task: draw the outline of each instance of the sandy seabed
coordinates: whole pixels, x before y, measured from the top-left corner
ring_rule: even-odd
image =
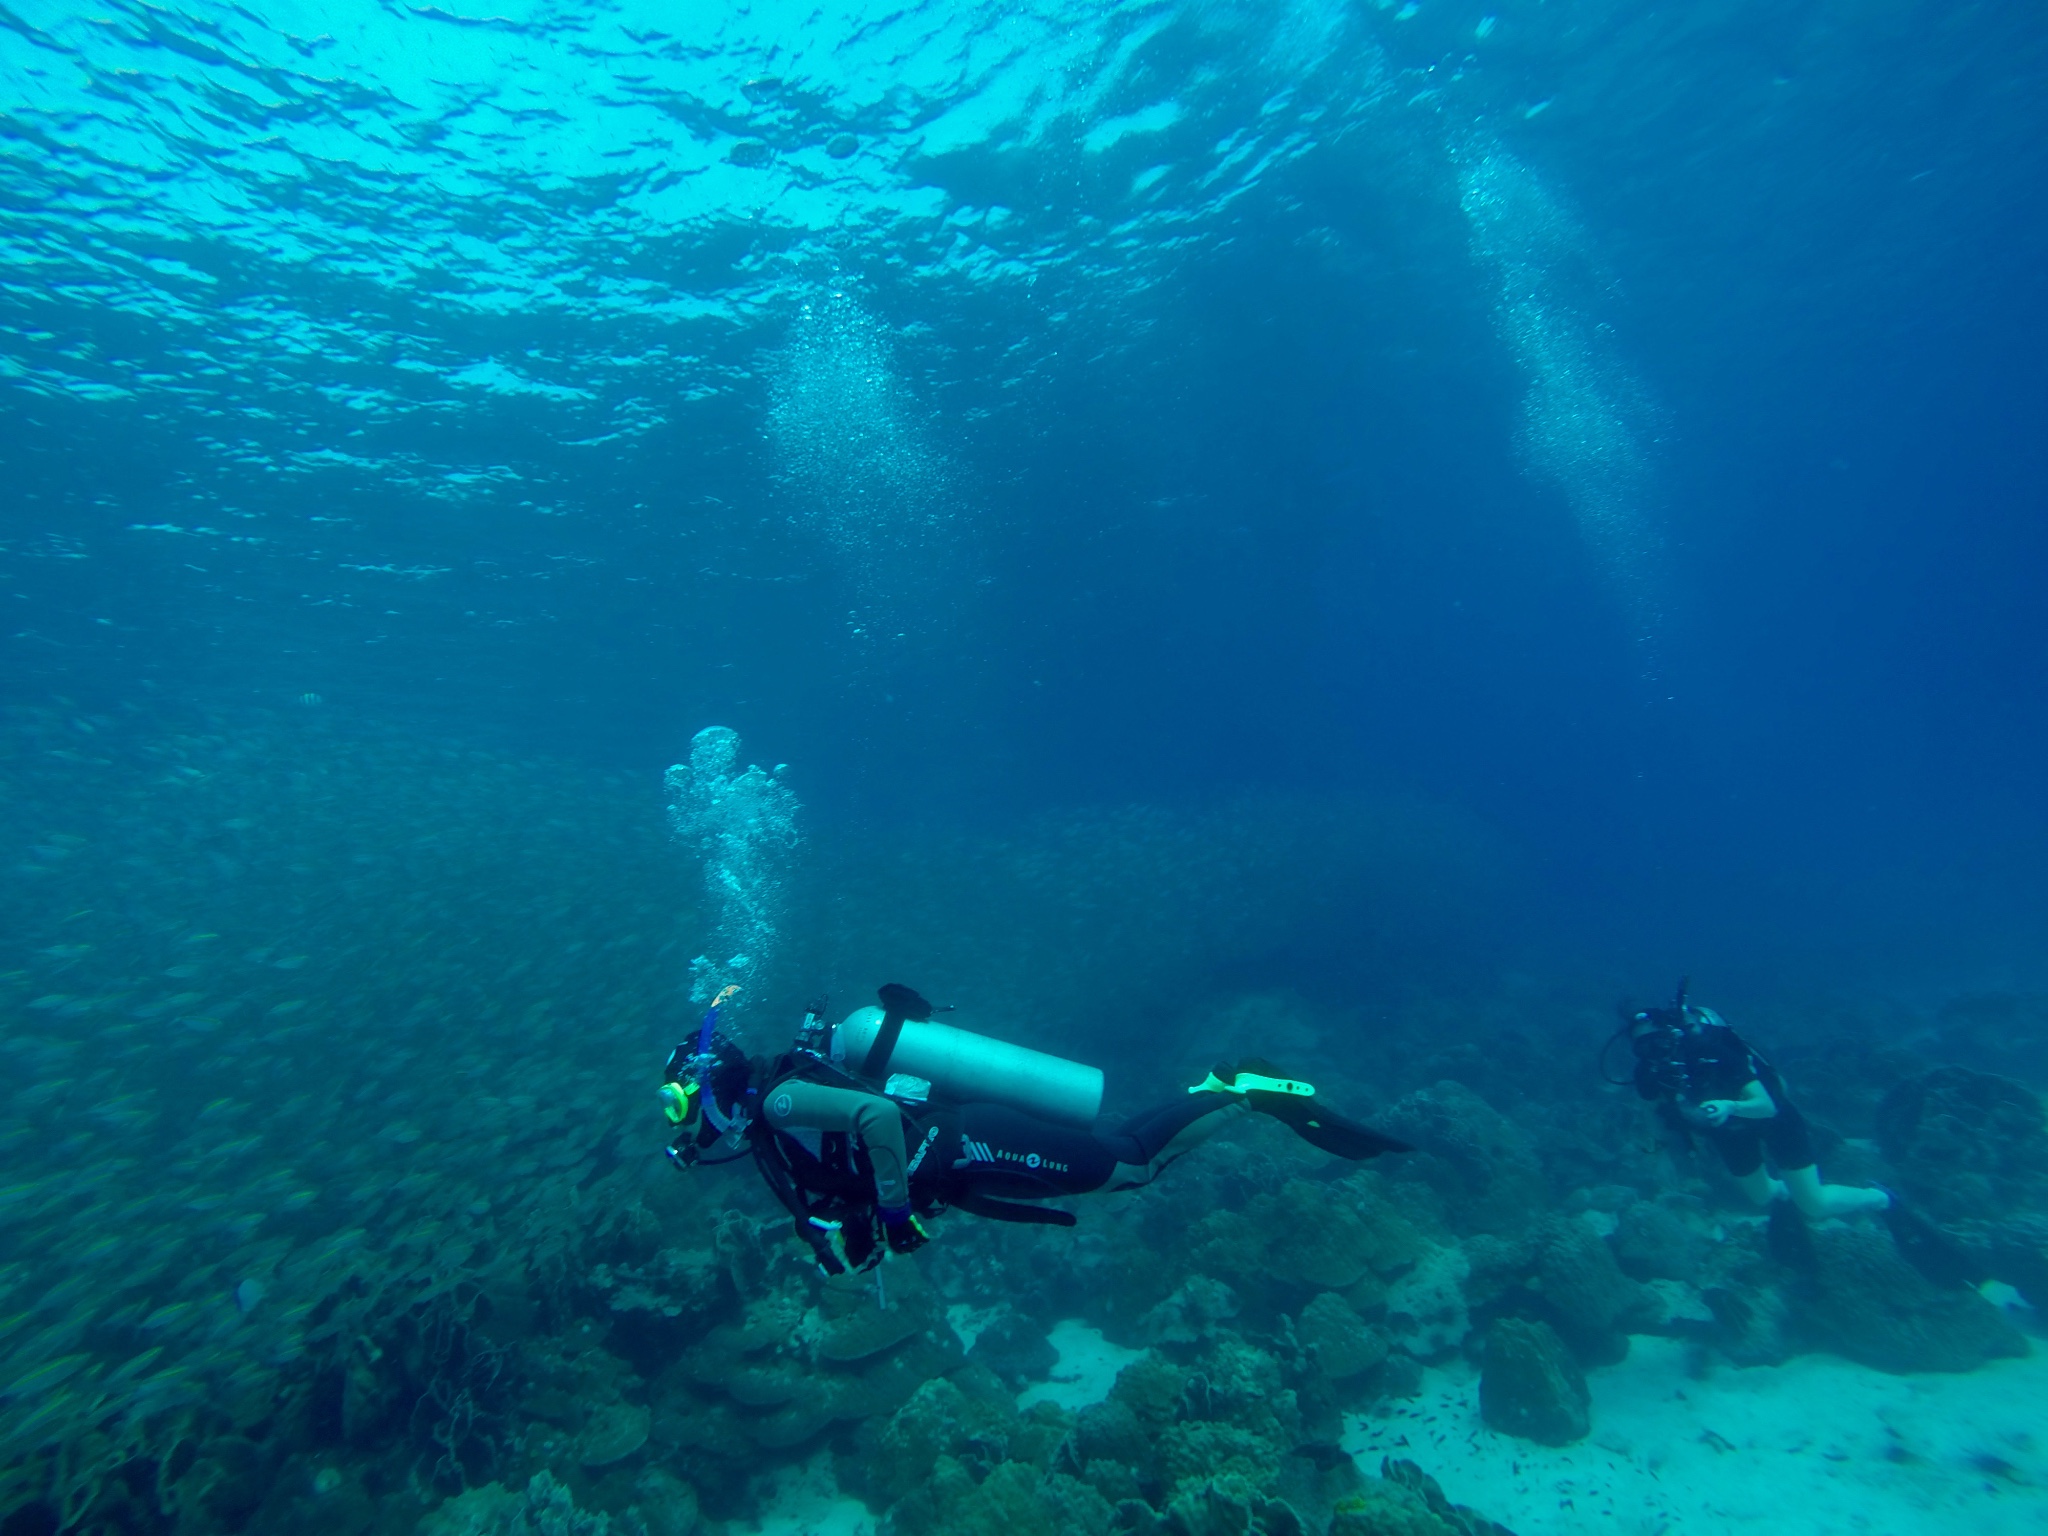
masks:
[[[1441,1482],[1448,1496],[1527,1536],[1601,1529],[1625,1536],[1718,1536],[1734,1528],[1777,1533],[1867,1533],[1871,1536],[1932,1536],[1945,1530],[1977,1536],[2038,1536],[2048,1529],[2048,1351],[1989,1365],[1964,1375],[1890,1376],[1831,1356],[1807,1354],[1776,1367],[1720,1367],[1697,1379],[1688,1370],[1688,1347],[1675,1340],[1639,1335],[1622,1363],[1589,1373],[1594,1427],[1587,1440],[1555,1450],[1494,1432],[1479,1417],[1477,1372],[1461,1364],[1429,1371],[1422,1395],[1383,1416],[1350,1418],[1343,1444],[1369,1472],[1387,1455],[1412,1459]]]
[[[1716,1367],[1696,1377],[1684,1342],[1637,1335],[1624,1361],[1588,1374],[1593,1398],[1593,1433],[1572,1447],[1550,1448],[1494,1432],[1480,1421],[1477,1370],[1461,1363],[1429,1369],[1419,1397],[1347,1419],[1343,1446],[1370,1475],[1387,1455],[1412,1460],[1441,1482],[1446,1494],[1525,1536],[1581,1536],[1590,1529],[1630,1536],[1723,1536],[1732,1528],[1797,1536],[2039,1536],[2048,1530],[2048,1349],[1963,1374],[1891,1376],[1828,1355],[1804,1355],[1774,1367]],[[758,1525],[735,1527],[762,1536],[873,1536],[877,1519],[833,1484],[829,1455],[778,1473]],[[1072,1410],[1105,1398],[1118,1370],[1140,1352],[1109,1345],[1095,1329],[1068,1319],[1050,1331],[1060,1357],[1048,1382],[1026,1390],[1024,1405],[1044,1397]]]

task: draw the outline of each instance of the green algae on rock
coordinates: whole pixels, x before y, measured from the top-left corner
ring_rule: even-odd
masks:
[[[978,1480],[965,1463],[951,1456],[942,1456],[928,1478],[892,1509],[892,1527],[903,1536],[1109,1536],[1116,1512],[1095,1489],[1068,1474],[1043,1472],[1027,1463],[1004,1461]]]
[[[1548,1445],[1565,1445],[1584,1437],[1590,1428],[1590,1396],[1583,1372],[1555,1331],[1543,1322],[1506,1317],[1495,1320],[1487,1332],[1480,1384],[1480,1401],[1483,1420],[1494,1429]]]
[[[1301,1312],[1296,1327],[1301,1343],[1312,1351],[1323,1372],[1333,1380],[1345,1380],[1375,1368],[1385,1360],[1391,1347],[1385,1333],[1370,1326],[1342,1296],[1328,1290],[1315,1297]]]
[[[2026,1354],[2028,1342],[2006,1315],[1971,1288],[1937,1286],[1905,1262],[1883,1230],[1860,1224],[1812,1231],[1813,1270],[1808,1286],[1795,1289],[1793,1305],[1800,1327],[1821,1346],[1863,1364],[1894,1373],[1969,1371],[1993,1359]]]
[[[1336,1505],[1326,1536],[1514,1536],[1510,1530],[1468,1507],[1451,1503],[1436,1480],[1411,1461],[1383,1458],[1379,1478],[1366,1481],[1360,1492]]]
[[[928,1322],[921,1310],[900,1304],[887,1309],[872,1304],[827,1323],[822,1330],[817,1347],[818,1357],[824,1360],[842,1363],[862,1361],[885,1351],[923,1331]]]
[[[515,1493],[493,1482],[450,1499],[419,1523],[418,1536],[612,1536],[615,1526],[604,1513],[579,1508],[569,1489],[543,1470],[532,1477],[523,1491]]]
[[[603,1406],[594,1411],[577,1440],[576,1459],[585,1467],[604,1467],[621,1460],[639,1450],[647,1442],[651,1422],[648,1408],[637,1404],[615,1402]]]
[[[1558,1328],[1581,1360],[1591,1364],[1613,1363],[1627,1354],[1627,1333],[1650,1317],[1655,1297],[1621,1271],[1610,1245],[1577,1219],[1557,1217],[1546,1222],[1540,1230],[1531,1287],[1540,1294]]]
[[[1399,1177],[1422,1180],[1440,1196],[1452,1224],[1459,1233],[1519,1231],[1538,1219],[1552,1204],[1548,1180],[1530,1135],[1463,1083],[1446,1079],[1398,1100],[1379,1120],[1382,1129],[1415,1145],[1418,1154],[1403,1161]]]
[[[1878,1144],[1912,1196],[1944,1219],[1998,1219],[2017,1209],[2048,1204],[2048,1115],[2038,1094],[2021,1082],[1956,1066],[1946,1065],[1895,1085],[1875,1111]]]
[[[1277,1192],[1255,1196],[1242,1211],[1214,1211],[1195,1222],[1190,1234],[1194,1261],[1200,1269],[1264,1291],[1306,1287],[1313,1290],[1343,1290],[1371,1277],[1395,1274],[1416,1261],[1428,1245],[1410,1220],[1381,1194],[1376,1176],[1364,1171],[1334,1186],[1291,1178]]]

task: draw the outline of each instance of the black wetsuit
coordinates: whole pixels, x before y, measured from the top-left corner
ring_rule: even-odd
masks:
[[[936,1107],[910,1119],[918,1138],[910,1151],[912,1192],[927,1189],[941,1202],[971,1210],[988,1201],[1039,1200],[1094,1192],[1109,1186],[1121,1168],[1134,1184],[1141,1169],[1149,1176],[1154,1159],[1184,1129],[1205,1116],[1232,1107],[1213,1095],[1190,1095],[1154,1108],[1108,1133],[1062,1125],[1002,1104],[978,1103]]]
[[[1725,1024],[1707,1024],[1678,1034],[1669,1053],[1638,1059],[1634,1084],[1642,1098],[1658,1102],[1661,1110],[1691,1134],[1711,1140],[1731,1175],[1742,1179],[1761,1167],[1766,1153],[1778,1171],[1808,1167],[1815,1163],[1808,1126],[1773,1066]],[[1717,1127],[1694,1119],[1690,1111],[1710,1100],[1738,1100],[1751,1080],[1760,1082],[1776,1107],[1776,1115],[1763,1119],[1729,1118]]]
[[[771,1086],[760,1095],[769,1112],[751,1131],[757,1160],[768,1181],[800,1221],[813,1214],[839,1220],[877,1202],[876,1162],[870,1145],[881,1138],[819,1127],[824,1117],[802,1120],[806,1095],[796,1094],[795,1121],[777,1117],[781,1087],[799,1081],[830,1089],[842,1108],[849,1089],[900,1114],[909,1203],[923,1214],[950,1207],[998,1219],[1062,1225],[1073,1224],[1070,1213],[1021,1204],[1146,1183],[1159,1169],[1161,1155],[1180,1133],[1204,1117],[1241,1107],[1227,1097],[1209,1093],[1184,1095],[1107,1132],[1064,1125],[997,1103],[913,1104],[887,1098],[826,1063],[783,1060],[765,1073]],[[883,1183],[890,1183],[893,1148],[884,1158]],[[831,1123],[851,1123],[843,1114]]]

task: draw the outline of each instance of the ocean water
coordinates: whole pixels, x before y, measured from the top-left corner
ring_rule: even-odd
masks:
[[[2048,1127],[2048,615],[2048,25],[2026,5],[1624,0],[931,0],[922,4],[66,4],[0,3],[0,1384],[0,1536],[301,1531],[305,1536],[1423,1533],[2037,1530],[2048,1509]],[[960,1025],[1103,1066],[1113,1123],[1243,1054],[1269,1058],[1418,1149],[1355,1168],[1252,1116],[1136,1194],[1079,1199],[1072,1231],[943,1217],[919,1257],[825,1284],[750,1170],[672,1171],[654,1085],[713,994],[749,1050],[779,1050],[814,997],[849,1011],[893,979],[957,1006]],[[1894,1190],[1911,1221],[1766,1215],[1602,1073],[1618,1002],[1662,1003],[1681,977],[1785,1072],[1831,1181]]]

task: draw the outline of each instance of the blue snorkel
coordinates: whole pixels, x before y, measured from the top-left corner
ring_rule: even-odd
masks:
[[[726,999],[741,989],[735,984],[726,986],[716,996],[702,1018],[694,1060],[699,1063],[706,1063],[711,1053],[711,1047],[720,1010]]]
[[[694,1165],[702,1156],[703,1125],[707,1122],[720,1133],[717,1142],[736,1148],[742,1144],[752,1117],[737,1109],[730,1117],[722,1115],[706,1090],[717,1061],[715,1046],[721,1007],[741,988],[730,984],[716,995],[702,1018],[693,1050],[686,1058],[680,1045],[668,1059],[665,1079],[660,1090],[665,1116],[679,1131],[666,1152],[671,1162],[682,1168]]]

